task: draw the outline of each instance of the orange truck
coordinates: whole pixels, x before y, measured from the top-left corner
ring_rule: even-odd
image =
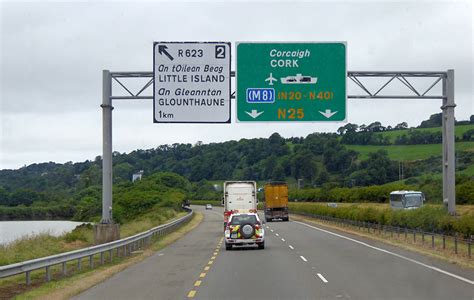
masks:
[[[289,221],[288,206],[288,187],[287,183],[281,182],[273,182],[264,185],[264,197],[265,203],[264,207],[265,219],[268,222],[274,219],[280,219],[284,221]]]

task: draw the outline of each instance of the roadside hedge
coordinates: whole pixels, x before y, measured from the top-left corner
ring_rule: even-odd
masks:
[[[370,202],[383,203],[388,202],[390,192],[397,190],[416,190],[416,186],[400,184],[388,184],[384,185],[363,187],[355,187],[351,188],[343,187],[338,187],[330,189],[323,188],[305,189],[289,189],[289,200],[292,201],[326,202],[347,202],[351,203],[362,202]]]
[[[310,214],[327,216],[356,221],[376,223],[383,225],[406,227],[412,229],[417,229],[429,232],[452,235],[456,234],[460,234],[466,238],[474,235],[474,214],[470,213],[459,217],[450,216],[444,208],[427,206],[414,210],[393,210],[388,208],[361,207],[356,204],[348,206],[334,208],[322,204],[312,203],[290,203],[290,212],[301,212]]]
[[[360,187],[351,187],[353,188],[344,187],[301,189],[289,189],[289,201],[318,202],[336,202],[357,203],[361,202],[388,203],[390,192],[397,190],[416,190],[424,192],[428,203],[441,203],[442,187],[442,182],[434,181],[428,181],[420,185],[412,185],[397,183],[392,183],[383,185]],[[474,204],[474,180],[468,178],[464,180],[456,183],[456,202],[459,204]]]
[[[28,207],[24,206],[8,207],[4,206],[0,206],[0,221],[17,220],[67,220],[71,219],[74,215],[76,211],[73,206],[65,205],[59,205],[57,206],[36,207],[30,206]]]

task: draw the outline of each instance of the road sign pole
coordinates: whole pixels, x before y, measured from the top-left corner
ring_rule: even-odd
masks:
[[[110,71],[106,70],[103,70],[103,96],[102,103],[103,135],[103,148],[102,177],[103,182],[102,201],[102,215],[101,224],[108,224],[112,223],[112,110],[113,110],[111,98],[111,91],[112,81]]]
[[[443,112],[442,116],[443,118],[443,194],[443,200],[447,201],[449,214],[455,215],[456,211],[455,204],[455,121],[454,110],[455,106],[454,95],[454,70],[448,70],[446,78],[443,79],[443,104],[441,108]]]

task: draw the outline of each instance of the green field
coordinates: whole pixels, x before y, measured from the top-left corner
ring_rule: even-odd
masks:
[[[378,133],[375,134],[377,135],[381,135],[389,138],[391,143],[395,142],[396,137],[400,136],[404,134],[408,134],[409,130],[408,129],[406,130],[401,130],[389,131]],[[464,133],[469,130],[474,129],[474,124],[469,124],[471,125],[459,125],[455,126],[455,133],[456,137],[461,138]],[[421,132],[441,132],[442,128],[440,127],[436,127],[434,128],[417,128],[414,130]]]
[[[383,149],[387,151],[390,159],[395,160],[415,160],[426,159],[432,156],[442,156],[442,144],[427,144],[425,145],[390,145],[386,146],[372,145],[344,145],[349,149],[354,150],[360,153],[359,159],[363,160],[368,158],[368,154]],[[455,144],[456,151],[474,151],[474,142],[459,142]]]
[[[470,176],[474,176],[474,164],[472,165],[471,165],[465,169],[457,172],[458,174],[462,174]]]

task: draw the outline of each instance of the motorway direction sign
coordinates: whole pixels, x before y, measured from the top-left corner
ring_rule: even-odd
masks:
[[[344,121],[346,117],[346,43],[342,42],[332,43],[237,43],[236,81],[237,89],[237,120],[242,122],[253,121],[277,121]]]
[[[229,42],[154,42],[154,123],[230,123],[230,97],[231,48]]]

